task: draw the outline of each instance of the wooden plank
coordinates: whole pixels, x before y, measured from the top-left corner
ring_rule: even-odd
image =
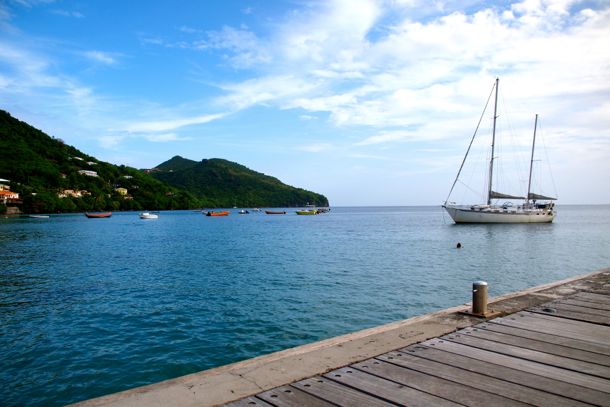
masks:
[[[607,339],[610,334],[610,327],[593,324],[588,322],[562,318],[554,315],[535,313],[525,310],[504,318],[532,318],[537,322],[541,320],[549,321],[558,326],[562,326],[562,329],[568,329],[572,330],[577,329],[590,332],[595,336]]]
[[[461,330],[460,332],[444,336],[439,339],[455,342],[460,344],[485,350],[513,357],[532,361],[569,370],[572,370],[591,375],[603,378],[610,379],[610,367],[600,365],[538,351],[479,338],[468,335],[461,334]]]
[[[477,389],[457,382],[451,381],[414,370],[395,364],[389,363],[391,356],[377,359],[370,359],[363,362],[352,365],[352,367],[385,379],[393,381],[442,398],[450,400],[463,405],[486,407],[490,405],[525,406],[523,403],[483,391]]]
[[[470,357],[476,359],[516,369],[570,383],[607,393],[610,393],[610,380],[605,379],[570,370],[568,370],[532,361],[517,358],[485,350],[464,345],[457,343],[436,338],[423,342],[423,346],[431,346],[446,351]]]
[[[586,307],[581,305],[577,305],[566,303],[559,302],[555,302],[547,306],[547,307],[569,311],[582,313],[587,314],[597,315],[607,317],[610,313],[608,310],[601,309],[597,309],[590,307]]]
[[[600,289],[595,289],[588,292],[590,292],[607,296],[610,296],[610,289],[602,288],[598,288]]]
[[[595,309],[610,311],[610,304],[599,303],[593,302],[583,301],[575,299],[562,299],[553,303],[566,304],[573,305],[583,307]]]
[[[246,397],[248,398],[241,399],[231,403],[223,405],[226,407],[274,407],[274,406],[262,400],[255,397]]]
[[[608,301],[601,301],[588,297],[582,297],[584,296],[580,295],[584,293],[579,293],[579,294],[571,296],[572,297],[565,297],[567,298],[556,300],[559,301],[567,300],[568,299],[583,302],[587,302],[585,303],[592,304],[606,306],[609,304]]]
[[[400,405],[406,405],[415,407],[420,406],[459,406],[459,404],[415,389],[411,387],[400,384],[363,372],[351,367],[346,367],[331,372],[324,375],[324,376],[337,382]]]
[[[293,387],[287,386],[282,386],[259,394],[258,393],[257,397],[277,407],[300,407],[304,406],[319,407],[330,407],[334,405],[309,394],[301,391]]]
[[[491,363],[435,348],[419,345],[412,345],[400,351],[422,358],[467,371],[477,373],[509,383],[520,385],[524,388],[529,388],[540,391],[544,394],[557,395],[567,399],[576,400],[591,404],[610,407],[610,398],[607,393],[576,385],[572,383],[561,381],[520,370]],[[537,397],[533,396],[532,401]]]
[[[574,400],[527,387],[449,365],[415,356],[410,353],[397,351],[381,355],[378,359],[426,374],[434,377],[438,377],[452,382],[464,384],[467,388],[475,388],[483,391],[475,395],[481,398],[473,401],[467,398],[463,400],[454,400],[472,406],[477,402],[482,406],[495,405],[504,405],[509,404],[497,395],[517,402],[551,407],[585,405]],[[367,361],[353,366],[356,367],[363,364],[371,365]],[[473,394],[472,390],[466,390],[469,394]],[[490,398],[489,393],[496,396]]]
[[[328,379],[320,377],[314,377],[291,384],[293,387],[339,406],[370,407],[388,407],[395,405],[380,399],[361,392]]]
[[[556,314],[548,314],[536,313],[526,310],[513,315],[536,318],[538,320],[542,319],[560,325],[564,325],[570,329],[575,328],[590,332],[593,336],[602,338],[605,340],[610,337],[610,327],[589,322],[590,321],[583,321],[579,320],[562,318],[562,317]]]
[[[494,323],[512,326],[539,332],[544,332],[565,337],[596,343],[602,345],[606,345],[610,342],[608,332],[608,328],[603,326],[595,326],[577,321],[561,319],[540,314],[525,312],[520,312],[508,317],[493,319]],[[602,328],[605,332],[595,329],[596,328]]]
[[[569,311],[564,309],[557,308],[541,307],[535,307],[527,309],[528,311],[538,313],[545,315],[550,315],[556,317],[566,318],[575,320],[610,326],[610,317],[587,314],[580,312]]]
[[[599,294],[592,292],[580,292],[569,298],[574,298],[581,299],[589,301],[593,301],[607,304],[610,303],[610,296]]]
[[[464,329],[459,331],[460,334],[472,336],[478,338],[505,344],[515,346],[526,349],[538,351],[550,354],[578,360],[610,367],[610,356],[602,355],[568,347],[537,340],[515,336],[508,334],[489,331],[478,327],[473,327]]]
[[[495,332],[508,334],[525,338],[532,339],[554,344],[582,350],[606,356],[610,356],[610,343],[604,345],[561,336],[545,332],[539,332],[507,325],[497,324],[495,319],[488,322],[474,326],[475,327]]]

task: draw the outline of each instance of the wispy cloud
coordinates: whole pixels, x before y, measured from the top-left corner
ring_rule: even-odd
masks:
[[[325,152],[333,149],[333,145],[330,143],[313,143],[311,144],[301,145],[297,147],[297,150],[302,151],[313,153],[316,153]]]
[[[155,121],[149,121],[134,123],[125,126],[124,130],[132,133],[151,132],[164,132],[178,129],[187,126],[206,123],[220,119],[227,114],[222,113],[214,114],[183,118],[172,118],[167,120]]]
[[[54,14],[66,17],[79,18],[84,18],[85,16],[81,12],[72,10],[57,9],[50,11]]]
[[[413,137],[415,133],[403,131],[386,131],[379,134],[368,137],[360,141],[355,144],[357,146],[367,146],[377,144],[392,142],[408,139]]]
[[[124,136],[112,135],[106,135],[108,136],[104,136],[98,137],[98,141],[100,145],[101,146],[106,149],[110,149],[111,150],[117,148],[125,138]]]
[[[113,65],[117,63],[116,54],[105,52],[93,50],[82,53],[85,57],[93,61],[106,65]]]
[[[145,139],[151,142],[162,143],[169,142],[182,141],[186,141],[191,140],[191,138],[178,136],[176,133],[165,133],[161,134],[156,134],[148,135],[144,136]]]

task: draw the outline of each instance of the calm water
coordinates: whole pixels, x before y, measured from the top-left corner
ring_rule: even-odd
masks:
[[[589,272],[610,266],[610,206],[563,206],[554,225],[453,225],[439,207],[361,208],[336,208],[329,214],[317,216],[273,216],[260,213],[212,219],[193,212],[162,212],[158,220],[143,221],[134,213],[115,213],[111,219],[87,219],[81,215],[53,216],[49,219],[0,219],[0,405],[60,405],[163,380],[290,347],[468,302],[472,280],[485,279],[493,296]],[[458,241],[464,245],[460,251],[454,248]]]

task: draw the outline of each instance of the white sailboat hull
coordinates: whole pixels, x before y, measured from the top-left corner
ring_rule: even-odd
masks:
[[[555,215],[554,211],[547,209],[531,209],[519,210],[505,209],[500,207],[496,208],[474,209],[471,207],[447,206],[443,206],[455,223],[539,223],[549,223],[553,222]]]

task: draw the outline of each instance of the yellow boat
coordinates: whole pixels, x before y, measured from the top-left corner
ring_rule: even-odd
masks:
[[[309,209],[305,210],[302,210],[296,211],[296,214],[299,215],[317,215],[318,213],[317,209]]]

